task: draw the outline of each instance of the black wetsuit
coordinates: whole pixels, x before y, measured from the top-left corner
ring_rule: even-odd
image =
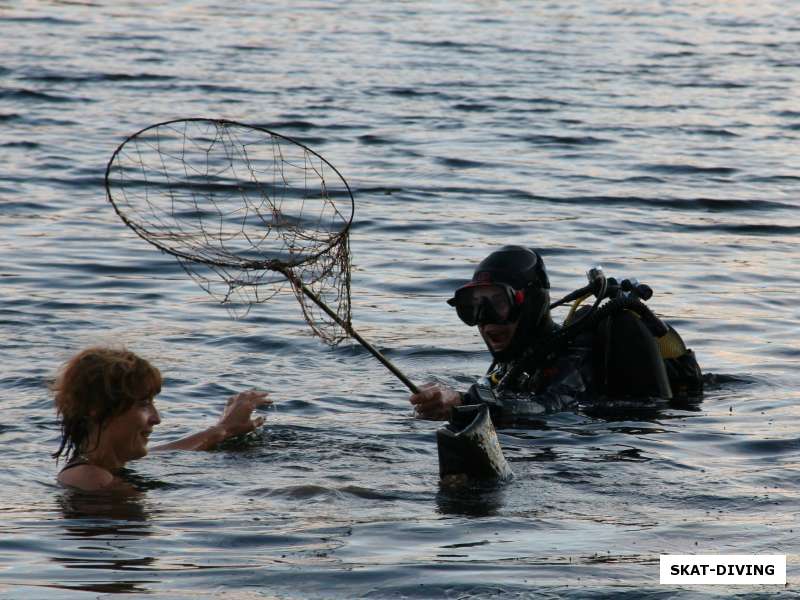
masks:
[[[607,336],[596,331],[583,333],[566,345],[545,356],[534,364],[523,364],[526,354],[504,363],[497,363],[463,395],[462,404],[489,404],[494,423],[502,426],[540,420],[543,414],[577,410],[580,404],[609,404],[625,396],[672,398],[672,389],[677,393],[697,392],[702,389],[702,374],[692,351],[684,348],[680,357],[662,358],[656,340],[641,326],[639,335],[626,336],[624,343],[617,340],[613,349]],[[642,370],[653,370],[652,381],[641,381]],[[626,393],[625,386],[628,382],[639,388]],[[646,362],[642,364],[640,357],[647,354]],[[670,333],[680,340],[679,336],[670,328]],[[613,381],[609,381],[609,372]]]
[[[463,404],[485,403],[490,405],[495,423],[508,421],[515,422],[535,419],[543,414],[574,410],[582,400],[593,393],[592,352],[590,341],[583,336],[567,348],[549,356],[538,365],[525,368],[516,360],[494,365],[488,373],[474,384],[463,397]]]

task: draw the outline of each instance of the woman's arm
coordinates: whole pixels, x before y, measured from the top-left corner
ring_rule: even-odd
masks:
[[[183,450],[209,450],[223,441],[231,437],[252,431],[264,423],[265,417],[251,418],[253,410],[260,406],[271,404],[267,392],[248,391],[237,394],[228,399],[226,407],[217,424],[205,430],[175,441],[154,447],[150,451]]]

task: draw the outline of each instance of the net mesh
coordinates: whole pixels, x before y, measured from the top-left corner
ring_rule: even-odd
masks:
[[[128,138],[113,155],[106,171],[107,195],[121,218],[142,238],[176,257],[185,271],[212,296],[227,305],[237,317],[245,314],[253,304],[265,302],[289,285],[302,308],[303,316],[316,335],[333,345],[348,337],[351,319],[349,229],[353,213],[353,197],[346,182],[329,162],[302,144],[262,128],[224,120],[190,119],[156,124]],[[302,292],[304,285],[335,313],[342,323],[337,323]]]

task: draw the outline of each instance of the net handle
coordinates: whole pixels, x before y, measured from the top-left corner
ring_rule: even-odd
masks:
[[[345,322],[331,309],[310,289],[295,276],[289,273],[285,273],[288,279],[319,307],[351,336],[368,351],[404,384],[411,392],[415,394],[419,393],[419,388],[404,375],[400,369],[389,360],[377,349],[371,344],[363,338],[353,329],[351,324]]]

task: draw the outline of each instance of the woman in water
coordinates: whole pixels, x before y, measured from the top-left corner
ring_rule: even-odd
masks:
[[[54,384],[55,404],[61,423],[62,434],[59,450],[52,455],[57,459],[63,455],[68,462],[58,475],[59,483],[87,491],[122,489],[131,488],[116,474],[128,461],[144,457],[148,452],[147,443],[153,429],[161,420],[153,400],[161,390],[162,379],[159,370],[144,359],[127,350],[96,347],[81,351],[63,366]],[[175,450],[206,450],[231,437],[252,431],[263,423],[264,417],[252,419],[254,408],[272,403],[264,392],[246,391],[231,397],[216,425],[187,437],[155,447],[152,451]]]

